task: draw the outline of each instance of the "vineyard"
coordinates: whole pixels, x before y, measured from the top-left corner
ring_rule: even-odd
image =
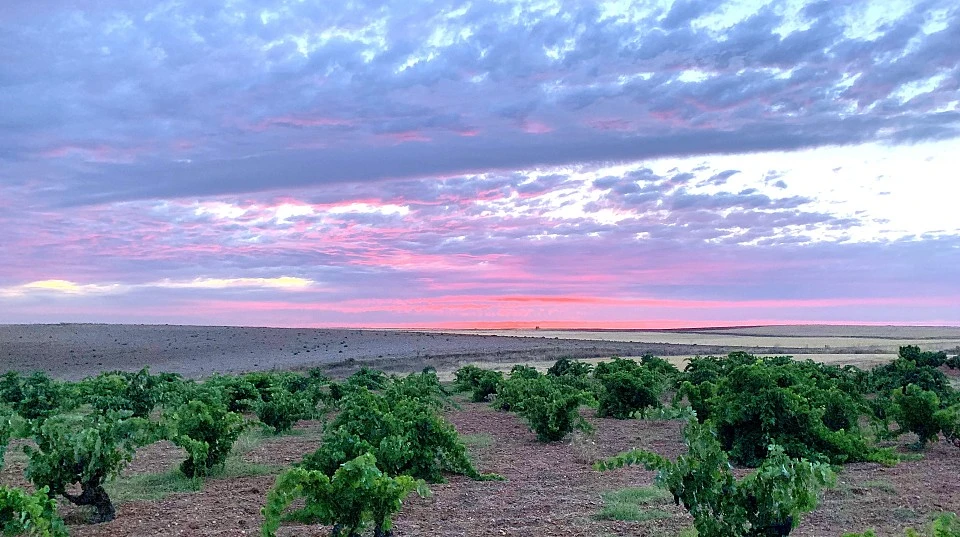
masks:
[[[896,360],[869,370],[739,352],[692,358],[683,370],[656,356],[589,363],[562,358],[544,372],[522,364],[505,373],[470,365],[456,371],[453,383],[443,383],[432,369],[400,377],[363,367],[344,379],[331,379],[320,370],[217,375],[199,381],[151,371],[104,373],[75,382],[9,372],[0,377],[0,454],[6,466],[0,474],[0,521],[4,535],[329,535],[343,537],[405,535],[662,535],[693,536],[879,535],[960,536],[960,523],[955,514],[960,501],[960,394],[952,380],[960,369],[960,357],[904,345]]]

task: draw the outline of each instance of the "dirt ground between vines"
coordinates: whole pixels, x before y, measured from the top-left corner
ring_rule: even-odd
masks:
[[[654,473],[634,467],[600,474],[592,469],[588,461],[635,447],[647,448],[672,458],[683,452],[679,421],[600,420],[584,413],[597,430],[592,441],[582,438],[551,444],[540,444],[516,415],[493,410],[489,405],[459,402],[460,409],[450,409],[446,415],[466,440],[479,471],[500,473],[506,481],[478,482],[452,475],[448,483],[431,485],[432,494],[429,498],[410,497],[395,521],[396,536],[606,536],[611,535],[674,536],[692,525],[691,517],[665,499],[647,507],[664,511],[667,517],[643,522],[600,521],[596,517],[603,504],[601,492],[625,487],[650,486]],[[793,536],[831,536],[875,527],[878,535],[902,536],[905,527],[925,525],[932,515],[960,508],[960,451],[945,442],[931,446],[920,460],[902,462],[894,468],[871,464],[849,464],[839,476],[837,487],[825,493],[820,508],[805,518]],[[78,537],[161,536],[232,536],[259,535],[260,510],[275,476],[208,479],[200,492],[172,494],[159,501],[130,501],[118,504],[116,521],[96,526],[77,524],[77,510],[63,504],[61,511],[71,524],[71,535]],[[301,422],[296,435],[269,438],[242,457],[248,462],[279,466],[290,465],[315,448],[322,425],[317,422]],[[124,476],[170,471],[182,460],[183,453],[173,445],[163,442],[141,449]],[[12,445],[0,481],[6,484],[23,484],[24,457],[18,445]],[[330,529],[319,526],[285,526],[279,534],[286,537],[328,535]],[[903,451],[912,439],[904,437],[897,445]]]

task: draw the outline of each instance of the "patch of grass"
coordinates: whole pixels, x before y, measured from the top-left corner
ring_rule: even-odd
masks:
[[[112,500],[118,504],[135,500],[142,500],[153,501],[160,500],[173,493],[197,492],[201,490],[203,481],[198,478],[190,478],[186,476],[177,469],[172,469],[166,472],[155,474],[140,474],[118,478],[106,485],[107,492]]]
[[[29,458],[24,451],[23,445],[10,445],[7,449],[3,460],[4,464],[0,466],[1,467],[5,467],[13,465],[20,465],[25,466],[29,463]]]
[[[241,456],[254,450],[260,446],[265,440],[278,437],[271,430],[265,427],[250,426],[242,432],[235,442],[231,451],[231,455]]]
[[[478,433],[474,434],[462,435],[460,437],[467,448],[487,448],[492,446],[494,442],[493,436],[487,433]]]
[[[690,527],[682,530],[678,533],[676,537],[698,537],[698,533],[696,529],[692,527]]]
[[[900,521],[909,521],[916,520],[919,516],[917,512],[909,508],[899,507],[892,509],[891,513],[894,518]]]
[[[862,486],[874,489],[890,494],[895,494],[897,491],[896,487],[888,480],[881,479],[879,480],[872,480],[863,482]]]
[[[240,456],[230,456],[222,468],[216,469],[210,474],[211,477],[220,478],[229,478],[252,477],[275,474],[283,471],[284,467],[280,466],[255,463],[244,461]]]
[[[603,507],[597,516],[598,519],[607,520],[630,521],[641,522],[651,520],[669,518],[671,514],[661,509],[649,507],[654,504],[661,504],[670,496],[662,488],[652,487],[633,487],[609,491],[602,493]]]

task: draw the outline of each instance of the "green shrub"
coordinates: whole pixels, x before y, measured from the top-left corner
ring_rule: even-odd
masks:
[[[47,488],[42,488],[34,493],[30,494],[19,488],[0,486],[0,532],[5,536],[27,535],[33,537],[66,537],[68,533],[66,528],[56,512],[56,501],[49,497]]]
[[[255,412],[258,404],[262,403],[261,393],[255,384],[245,377],[225,375],[216,375],[205,381],[206,387],[217,388],[221,389],[221,398],[231,412],[243,414]],[[264,389],[268,390],[273,388],[272,383],[263,380],[261,385],[270,384]]]
[[[147,442],[147,421],[135,418],[126,418],[124,414],[111,412],[105,415],[97,414],[85,417],[61,415],[48,418],[37,429],[35,439],[37,448],[28,446],[24,448],[29,458],[26,475],[38,488],[48,487],[52,494],[61,495],[74,504],[94,506],[95,512],[91,520],[96,524],[114,519],[115,510],[109,497],[103,486],[108,480],[116,476],[131,459],[137,447]],[[81,494],[75,495],[67,491],[75,484],[80,484]]]
[[[151,376],[148,369],[145,368],[136,373],[131,373],[119,371],[103,373],[95,377],[88,378],[78,383],[77,388],[82,401],[88,403],[100,412],[115,411],[131,411],[134,417],[148,417],[159,401],[161,393],[160,386],[160,378]]]
[[[340,465],[365,453],[374,454],[380,469],[390,475],[407,475],[433,482],[443,482],[443,472],[458,473],[477,479],[484,477],[475,470],[466,453],[466,449],[452,425],[441,417],[435,407],[419,399],[404,397],[394,399],[361,388],[346,394],[340,402],[340,412],[329,425],[319,448],[303,459],[302,466],[331,476]]]
[[[670,383],[677,379],[681,376],[681,372],[673,364],[662,358],[647,354],[642,356],[639,363],[644,368],[658,374]]]
[[[819,490],[833,482],[833,474],[828,465],[789,458],[780,447],[771,444],[768,456],[756,471],[738,481],[733,475],[728,458],[710,427],[691,421],[683,432],[688,451],[674,462],[648,451],[634,450],[597,463],[596,468],[603,470],[638,464],[657,471],[656,483],[672,493],[677,504],[683,504],[693,517],[699,537],[753,537],[787,535],[799,522],[800,515],[811,511],[817,506]]]
[[[869,374],[870,391],[882,394],[889,394],[892,390],[901,389],[910,384],[914,384],[924,390],[935,392],[941,400],[948,399],[952,396],[953,392],[948,379],[943,372],[933,367],[919,365],[913,361],[899,358],[890,363],[878,366],[872,369]]]
[[[648,369],[631,360],[615,358],[612,362],[603,362],[597,365],[593,375],[600,383],[602,388],[599,395],[598,416],[628,419],[637,411],[643,417],[647,408],[660,406],[660,397],[664,390],[665,378],[655,370]]]
[[[23,400],[22,379],[19,373],[15,371],[8,371],[0,377],[0,401],[14,407]]]
[[[562,384],[550,377],[542,376],[534,378],[511,379],[508,383],[521,382],[525,384],[525,398],[518,412],[526,420],[532,431],[536,433],[538,440],[545,442],[559,441],[575,429],[590,430],[590,426],[580,415],[578,410],[583,400],[582,392]]]
[[[262,531],[263,537],[273,537],[284,518],[284,513],[294,500],[301,497],[305,500],[304,506],[285,517],[303,522],[333,525],[333,536],[358,537],[366,524],[373,523],[375,537],[384,537],[391,535],[392,517],[401,507],[402,500],[414,490],[422,496],[430,493],[424,482],[404,475],[392,477],[383,473],[377,466],[377,460],[373,455],[366,453],[344,463],[330,477],[322,472],[295,468],[279,476],[275,486],[268,495],[266,505],[263,509],[264,520]]]
[[[915,385],[911,384],[900,390],[896,390],[893,395],[892,416],[901,429],[894,434],[901,434],[905,432],[914,432],[918,437],[917,447],[922,449],[928,442],[936,440],[941,428],[935,415],[940,409],[940,401],[936,393],[924,390]]]
[[[440,408],[447,399],[447,393],[442,386],[436,372],[432,370],[426,370],[420,373],[408,375],[404,377],[394,377],[385,389],[385,396],[391,400],[399,400],[404,398],[417,399],[428,405]]]
[[[467,365],[455,371],[454,389],[459,392],[463,392],[468,391],[472,392],[471,399],[474,402],[480,402],[484,401],[491,395],[497,392],[499,387],[504,381],[504,377],[501,372],[484,369],[478,367],[474,365]]]
[[[486,400],[491,395],[498,393],[499,388],[504,382],[504,377],[502,373],[498,371],[487,370],[483,370],[476,382],[476,385],[471,395],[472,402],[481,402]]]
[[[725,374],[724,369],[725,362],[723,358],[712,356],[703,357],[698,355],[688,361],[687,365],[685,366],[683,378],[695,386],[705,382],[715,383]]]
[[[534,379],[541,377],[543,375],[533,367],[525,365],[516,364],[511,368],[510,375],[511,379],[515,378]]]
[[[781,445],[789,456],[816,460],[824,458],[835,464],[858,461],[890,462],[892,455],[868,446],[860,432],[856,429],[832,431],[824,422],[825,402],[830,397],[804,371],[788,362],[779,364],[758,360],[751,364],[737,366],[719,381],[715,396],[709,400],[710,420],[715,424],[721,444],[735,463],[756,467],[766,455],[766,446],[773,444]],[[839,398],[834,401],[841,404],[845,399]],[[851,415],[856,413],[856,409],[849,409]]]
[[[168,424],[170,441],[186,450],[189,456],[180,466],[181,471],[189,477],[201,477],[207,475],[212,469],[223,466],[235,442],[247,425],[242,416],[229,410],[225,405],[218,401],[209,401],[193,400],[186,403],[165,417]]]
[[[814,404],[824,409],[822,420],[823,424],[831,431],[855,431],[859,425],[859,420],[866,410],[862,397],[852,395],[838,388],[834,387],[826,390],[819,390],[811,394]]]
[[[501,381],[498,386],[496,392],[496,396],[493,402],[492,406],[499,410],[518,412],[522,412],[526,403],[530,399],[532,390],[536,387],[535,383],[531,382],[527,379],[519,378],[512,378]]]
[[[567,359],[569,358],[560,358],[547,370],[546,374],[552,376],[561,377],[587,378],[594,368],[588,363]]]
[[[267,400],[259,402],[255,407],[258,419],[264,424],[272,428],[275,434],[279,434],[290,431],[295,423],[302,419],[312,417],[314,408],[310,401],[306,399],[301,395],[291,393],[283,388],[273,388],[269,390]]]
[[[938,411],[934,417],[945,438],[956,447],[960,448],[960,404],[958,404]]]
[[[454,380],[453,387],[458,392],[472,391],[477,387],[479,379],[485,370],[475,365],[470,364],[459,368],[454,374]]]
[[[16,411],[23,417],[30,420],[41,420],[53,415],[69,406],[64,388],[62,385],[42,372],[37,372],[24,379],[21,388],[21,399],[13,404]]]
[[[362,366],[358,371],[346,379],[345,383],[353,386],[365,388],[371,390],[379,390],[385,388],[389,380],[385,373],[381,371]]]
[[[683,381],[676,392],[674,398],[674,405],[679,404],[684,398],[696,414],[696,418],[701,424],[710,418],[710,401],[716,394],[716,386],[713,382],[707,381],[702,381],[698,384],[694,384],[689,381]]]
[[[912,361],[919,366],[939,367],[947,361],[947,356],[945,352],[941,351],[935,352],[927,351],[923,351],[917,346],[908,345],[899,347],[898,356],[903,359]]]

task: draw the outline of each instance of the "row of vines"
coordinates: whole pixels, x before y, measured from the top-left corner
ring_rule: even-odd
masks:
[[[140,447],[165,439],[185,450],[179,471],[198,481],[219,472],[244,429],[260,426],[281,435],[302,419],[325,419],[324,434],[316,450],[280,476],[264,501],[262,534],[272,537],[285,522],[328,525],[334,537],[355,537],[370,529],[376,537],[391,535],[392,518],[409,494],[428,495],[430,483],[442,482],[445,475],[458,474],[477,480],[498,480],[502,477],[477,471],[454,427],[442,417],[453,390],[522,417],[541,442],[558,442],[575,430],[591,430],[582,409],[591,407],[601,419],[642,419],[651,416],[690,420],[683,433],[688,452],[675,461],[639,449],[595,462],[599,471],[637,464],[658,472],[657,482],[691,513],[699,536],[785,536],[817,505],[819,490],[830,486],[844,463],[862,461],[897,464],[898,453],[877,444],[904,434],[916,435],[916,450],[942,438],[960,447],[960,396],[943,372],[946,367],[960,368],[960,358],[903,346],[897,361],[867,371],[787,358],[759,358],[743,353],[692,359],[683,371],[655,356],[634,360],[616,358],[595,366],[561,358],[545,373],[520,365],[507,374],[468,365],[457,371],[453,386],[444,386],[432,369],[400,378],[365,368],[339,382],[314,369],[305,375],[289,372],[252,373],[238,376],[217,375],[200,382],[169,374],[110,372],[76,382],[58,382],[39,372],[25,377],[13,371],[0,376],[0,463],[11,438],[27,439],[25,476],[33,485],[32,490],[0,486],[0,530],[4,535],[63,536],[69,531],[57,514],[57,499],[90,508],[90,523],[110,522],[117,513],[104,485],[123,470]],[[948,515],[937,521],[936,535],[960,536],[960,522]],[[750,475],[737,479],[732,465],[756,468]]]

